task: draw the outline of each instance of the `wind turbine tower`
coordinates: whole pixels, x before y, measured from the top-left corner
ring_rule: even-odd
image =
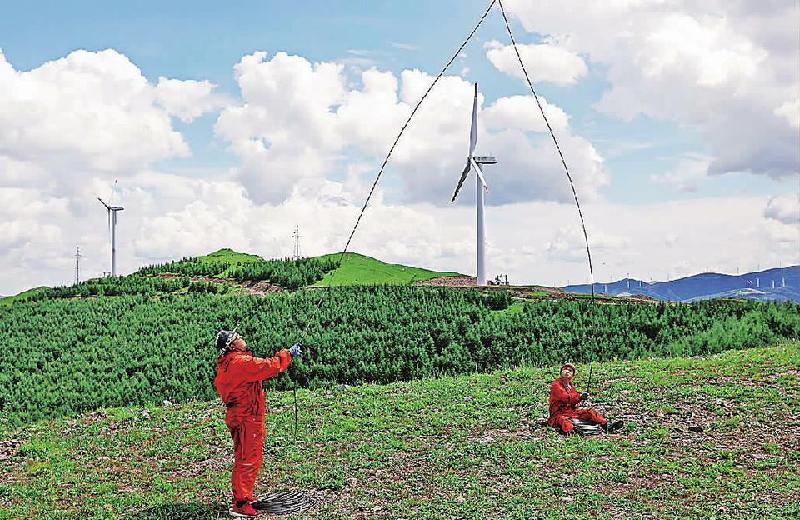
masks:
[[[466,161],[466,165],[450,202],[454,202],[460,190],[470,171],[474,169],[476,174],[476,207],[477,241],[476,245],[477,281],[477,286],[486,286],[485,247],[484,202],[484,192],[488,189],[482,170],[483,165],[496,164],[497,160],[492,156],[473,156],[477,142],[477,102],[478,86],[475,82],[471,122],[469,154]]]
[[[116,276],[116,236],[117,214],[118,212],[123,210],[124,208],[120,206],[114,206],[112,202],[116,185],[116,180],[112,189],[112,193],[109,205],[99,197],[96,197],[107,210],[107,216],[108,228],[110,235],[111,257],[111,277]]]
[[[482,169],[483,165],[497,163],[496,157],[491,156],[479,156],[474,158],[475,162],[481,173],[476,176],[476,193],[477,255],[477,286],[486,286],[485,251],[485,235],[484,212],[484,195],[486,188],[483,180]]]

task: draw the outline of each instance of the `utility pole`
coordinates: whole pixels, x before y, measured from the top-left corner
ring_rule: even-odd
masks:
[[[299,230],[299,226],[296,225],[294,230],[292,234],[294,241],[293,259],[296,260],[300,259],[300,243],[299,241],[300,237]]]
[[[80,259],[82,255],[80,253],[79,246],[76,246],[76,252],[75,256],[76,260],[75,273],[75,282],[76,286],[80,281],[80,276],[79,265]]]

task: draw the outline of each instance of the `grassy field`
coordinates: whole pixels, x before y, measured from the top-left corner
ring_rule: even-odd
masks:
[[[346,253],[341,266],[334,271],[327,273],[323,280],[313,285],[322,287],[356,285],[385,284],[407,284],[439,277],[450,276],[462,276],[458,273],[452,272],[436,272],[421,268],[406,266],[398,264],[389,264],[374,258],[355,253]],[[319,258],[332,258],[338,260],[341,253],[333,253]]]
[[[594,405],[611,417],[627,419],[628,427],[620,434],[590,438],[564,437],[539,424],[546,414],[547,387],[558,369],[523,368],[486,374],[377,386],[343,387],[317,392],[299,391],[300,429],[293,437],[292,393],[268,393],[267,441],[258,490],[301,488],[319,501],[304,517],[319,518],[787,518],[800,516],[800,342],[768,348],[732,351],[707,358],[680,358],[594,364]],[[220,402],[200,402],[176,406],[108,409],[75,418],[44,422],[0,435],[0,518],[84,518],[88,517],[175,518],[215,518],[225,507],[232,452]],[[579,367],[577,386],[585,385],[586,367]]]
[[[212,263],[214,262],[223,261],[232,263],[239,262],[245,263],[258,261],[262,259],[260,256],[251,254],[234,251],[229,248],[224,248],[217,251],[198,257],[198,260],[202,262],[208,262]]]

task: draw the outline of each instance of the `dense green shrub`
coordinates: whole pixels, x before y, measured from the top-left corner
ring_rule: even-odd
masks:
[[[140,269],[136,274],[143,275],[155,275],[169,273],[185,276],[224,276],[240,282],[248,280],[257,281],[268,281],[287,289],[295,289],[312,284],[322,279],[326,273],[336,268],[338,264],[335,260],[322,258],[310,258],[274,260],[265,260],[261,259],[243,262],[239,261],[209,260],[205,258],[185,258],[179,261],[150,266]]]
[[[180,276],[172,278],[150,277],[132,275],[124,277],[111,277],[91,279],[76,285],[47,288],[41,288],[36,292],[25,297],[22,301],[39,301],[66,298],[86,298],[102,296],[152,296],[162,293],[171,293],[185,290],[195,293],[207,292],[217,294],[226,292],[230,289],[225,284],[201,281],[192,281],[188,276]]]
[[[49,300],[21,303],[0,308],[0,412],[16,424],[48,416],[75,413],[99,407],[214,398],[213,379],[217,353],[213,344],[218,329],[237,325],[256,355],[269,355],[301,338],[307,344],[306,355],[290,374],[299,384],[310,387],[335,383],[382,382],[485,370],[521,364],[556,364],[565,360],[582,361],[669,355],[694,355],[769,344],[784,338],[800,338],[799,305],[735,301],[602,305],[586,301],[538,301],[526,303],[521,313],[501,310],[512,301],[506,293],[403,286],[380,286],[309,290],[263,296],[161,293],[156,296],[141,294],[78,300]],[[285,388],[290,379],[283,377],[268,384]],[[169,283],[185,283],[179,277]]]

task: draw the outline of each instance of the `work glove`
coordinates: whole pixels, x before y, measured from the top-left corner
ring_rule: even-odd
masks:
[[[584,392],[580,394],[580,400],[583,401],[584,401],[589,398],[589,394],[588,392]]]
[[[290,347],[289,352],[292,358],[298,358],[302,357],[302,343],[298,342],[296,343]]]

